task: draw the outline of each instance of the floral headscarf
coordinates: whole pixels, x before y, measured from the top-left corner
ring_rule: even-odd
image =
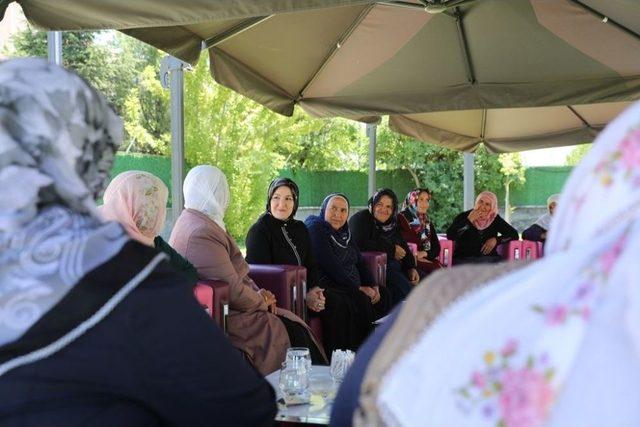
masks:
[[[415,234],[420,237],[421,246],[420,250],[430,251],[431,246],[430,237],[431,228],[428,213],[419,213],[417,209],[418,199],[421,194],[425,193],[431,196],[430,190],[425,188],[416,188],[408,193],[404,200],[402,213],[409,223],[409,225]]]
[[[477,197],[475,201],[476,208],[480,200],[484,200],[491,204],[491,210],[489,214],[486,218],[478,219],[473,221],[474,226],[479,230],[483,230],[489,227],[493,222],[498,213],[498,207],[497,196],[493,193],[489,191],[482,191]]]
[[[44,315],[52,311],[86,274],[118,253],[129,238],[117,223],[105,224],[99,219],[94,201],[104,189],[122,133],[122,123],[103,97],[73,73],[39,59],[17,59],[0,63],[0,245],[0,375],[16,367],[47,357],[64,347],[109,313],[105,307],[85,318],[80,325],[68,323],[70,328],[60,337],[45,333],[29,339],[28,345],[18,345]],[[131,283],[116,294],[109,307],[113,308],[138,283]],[[49,324],[48,331],[58,331],[57,324]],[[73,313],[65,313],[67,319],[75,319]]]
[[[141,171],[128,171],[120,174],[111,181],[104,194],[104,204],[99,211],[105,220],[118,221],[125,229],[131,237],[149,246],[154,246],[154,238],[162,231],[166,218],[166,206],[168,198],[168,188],[159,178],[147,172]]]
[[[563,190],[547,241],[545,258],[474,291],[448,308],[415,342],[383,379],[376,405],[389,425],[460,426],[534,427],[539,426],[640,426],[640,406],[637,401],[640,381],[640,272],[638,261],[640,250],[640,103],[636,103],[603,130],[591,150],[571,175]]]

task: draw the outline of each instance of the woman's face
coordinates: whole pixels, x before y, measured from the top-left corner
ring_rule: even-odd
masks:
[[[549,213],[553,216],[555,210],[557,206],[557,202],[551,202],[548,206]]]
[[[334,230],[337,230],[344,226],[348,218],[348,205],[346,201],[341,197],[332,197],[329,201],[325,210],[324,220],[330,224]]]
[[[491,211],[492,204],[490,200],[488,198],[482,197],[481,197],[476,204],[476,210],[477,210],[485,215],[488,215]]]
[[[425,214],[429,208],[430,204],[430,195],[426,192],[421,192],[418,196],[416,208],[418,213],[423,214]]]
[[[373,215],[377,221],[383,223],[389,220],[393,212],[393,201],[390,197],[385,195],[381,197],[379,201],[374,205],[373,210]]]
[[[288,219],[292,214],[295,202],[294,196],[290,188],[284,185],[277,188],[272,195],[270,202],[270,206],[271,214],[276,218],[283,221]]]

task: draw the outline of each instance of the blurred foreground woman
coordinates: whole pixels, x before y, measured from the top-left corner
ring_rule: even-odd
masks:
[[[176,273],[157,250],[131,239],[119,223],[100,221],[94,201],[103,192],[122,133],[122,123],[102,96],[74,74],[37,58],[0,62],[0,306],[0,424],[4,426],[187,426],[224,425],[271,425],[275,411],[273,391],[263,378],[243,361],[194,298],[184,276]]]
[[[597,426],[631,427],[640,425],[640,269],[637,258],[640,251],[640,104],[636,103],[607,127],[565,185],[550,227],[545,258],[498,278],[502,265],[465,266],[435,273],[413,292],[386,334],[375,334],[367,344],[378,342],[377,350],[361,351],[335,402],[353,402],[334,409],[333,425],[351,424],[362,425],[406,425],[474,427]]]

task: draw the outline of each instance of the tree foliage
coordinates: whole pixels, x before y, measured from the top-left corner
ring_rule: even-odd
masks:
[[[430,216],[440,231],[445,229],[463,208],[463,155],[459,152],[435,145],[425,143],[394,132],[384,122],[378,129],[378,167],[385,169],[403,169],[410,172],[417,186],[429,187],[433,193]],[[524,169],[517,155],[502,155],[502,162],[500,156],[488,152],[483,146],[475,152],[475,169],[474,184],[476,194],[485,189],[500,194],[507,183],[524,183]]]
[[[566,157],[565,162],[566,166],[577,166],[587,153],[588,153],[592,146],[592,144],[585,144],[576,146]]]

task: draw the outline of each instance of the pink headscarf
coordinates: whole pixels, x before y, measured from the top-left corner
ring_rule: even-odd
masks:
[[[168,196],[168,190],[166,186],[160,179],[149,173],[142,171],[127,171],[116,176],[109,184],[104,195],[104,204],[100,209],[100,213],[105,220],[110,220],[119,222],[131,237],[149,246],[154,246],[154,239],[161,231],[166,219],[166,207]]]
[[[498,213],[498,205],[497,196],[493,193],[489,191],[482,191],[477,197],[475,203],[475,208],[477,208],[478,202],[482,199],[491,204],[491,210],[489,214],[486,218],[482,219],[477,219],[473,221],[473,225],[479,230],[483,230],[490,226],[494,220]]]

